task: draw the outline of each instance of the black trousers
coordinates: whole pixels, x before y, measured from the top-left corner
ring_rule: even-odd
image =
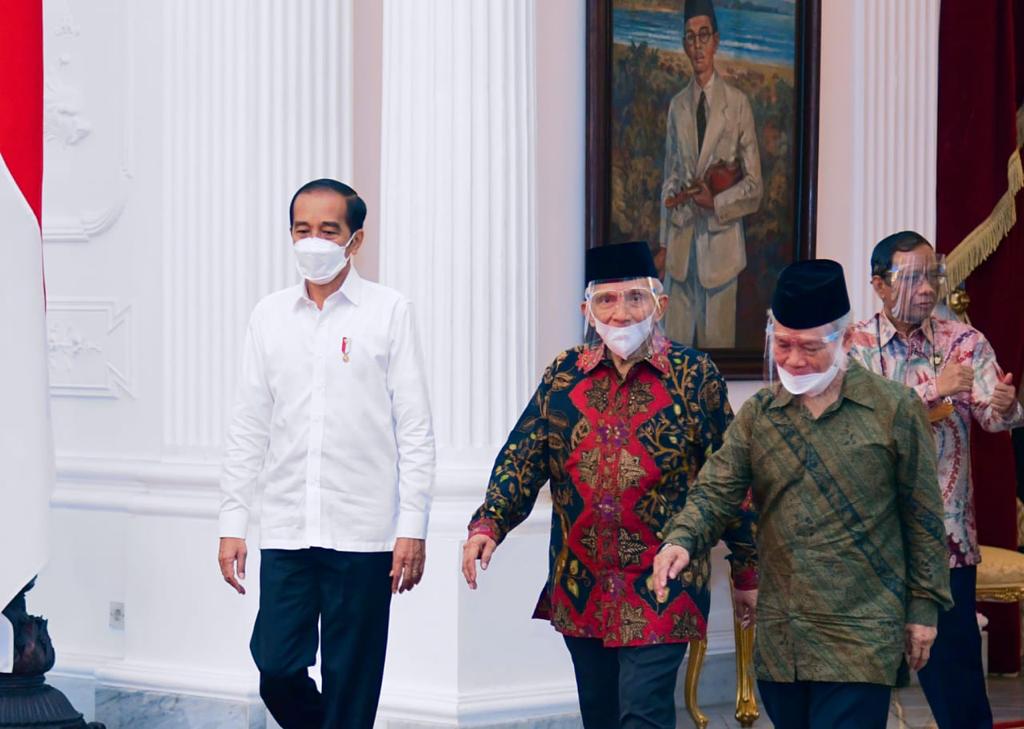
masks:
[[[635,647],[605,648],[600,640],[564,636],[573,662],[584,729],[673,729],[676,725],[674,694],[676,678],[688,644],[682,643]]]
[[[252,654],[260,673],[260,694],[271,714],[283,729],[373,729],[385,661],[391,591],[391,553],[357,553],[311,548],[298,550],[263,549],[261,553],[259,610],[250,645]],[[318,644],[321,650],[322,695],[306,670],[315,663]]]
[[[992,729],[993,717],[986,692],[981,650],[981,637],[976,618],[976,567],[951,568],[951,589],[954,601],[953,609],[939,615],[937,638],[931,649],[929,661],[918,677],[939,729]]]
[[[758,685],[763,705],[775,729],[886,729],[890,701],[891,687],[879,684],[799,681],[787,683],[758,680]]]

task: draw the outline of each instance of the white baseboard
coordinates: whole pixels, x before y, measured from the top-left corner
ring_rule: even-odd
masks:
[[[575,683],[554,685],[548,684],[524,685],[513,689],[499,688],[460,693],[452,692],[425,692],[412,687],[404,687],[387,691],[382,694],[379,711],[379,718],[394,721],[424,722],[455,726],[470,726],[484,724],[498,724],[510,721],[557,716],[579,712]]]
[[[61,652],[55,667],[50,673],[55,676],[83,680],[92,680],[98,686],[137,691],[148,691],[240,702],[259,701],[258,676],[255,667],[250,671],[242,672],[213,671],[190,666],[141,662],[106,656],[68,653]]]
[[[379,717],[390,721],[423,722],[454,726],[468,726],[564,715],[578,712],[575,683],[557,685],[543,684],[520,686],[510,689],[500,687],[463,693],[452,691],[423,691],[414,686],[386,688],[381,697]],[[150,692],[245,703],[260,702],[256,669],[244,673],[211,671],[188,666],[131,661],[108,656],[62,653],[57,665],[50,673],[55,677],[91,682],[98,688],[111,688],[129,691]]]

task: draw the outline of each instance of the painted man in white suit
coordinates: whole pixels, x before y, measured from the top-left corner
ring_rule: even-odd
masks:
[[[744,93],[724,81],[715,71],[714,56],[720,42],[712,0],[687,0],[684,11],[684,48],[693,68],[692,81],[671,101],[668,113],[664,181],[662,193],[661,239],[665,263],[665,290],[669,297],[666,327],[670,339],[701,349],[735,347],[737,276],[747,266],[743,218],[759,210],[763,191],[759,149],[750,102]]]

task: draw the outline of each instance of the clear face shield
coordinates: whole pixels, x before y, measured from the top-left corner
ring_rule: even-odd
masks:
[[[641,359],[651,355],[654,332],[660,332],[663,309],[661,301],[662,285],[657,279],[645,277],[619,280],[594,281],[588,284],[585,292],[583,341],[586,347],[593,348],[603,344],[623,360]]]
[[[832,323],[806,330],[790,329],[778,323],[769,311],[766,329],[764,380],[772,386],[777,382],[794,395],[817,395],[826,390],[838,374],[846,369],[847,357],[842,339],[849,324],[849,314]]]
[[[913,253],[896,253],[891,270],[882,277],[886,287],[886,302],[891,308],[893,317],[899,321],[914,325],[920,324],[932,314],[937,304],[945,300],[948,294],[946,273],[945,256],[933,254],[929,248],[927,254]]]

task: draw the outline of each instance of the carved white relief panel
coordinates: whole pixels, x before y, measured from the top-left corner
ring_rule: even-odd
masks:
[[[45,65],[44,92],[44,160],[45,170],[43,236],[45,243],[64,242],[82,243],[110,228],[119,218],[127,200],[132,179],[132,112],[134,108],[133,3],[123,0],[90,0],[87,7],[73,0],[45,0],[44,5],[44,43]]]
[[[133,343],[131,307],[109,299],[51,297],[48,301],[47,328],[51,394],[56,396],[114,398],[133,397]]]

